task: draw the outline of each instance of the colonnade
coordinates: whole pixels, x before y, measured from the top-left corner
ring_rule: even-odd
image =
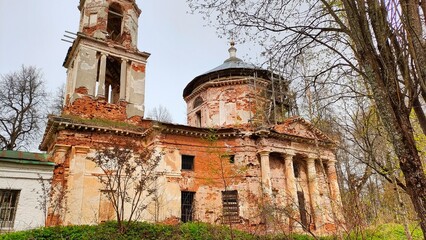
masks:
[[[324,222],[323,215],[321,211],[322,206],[319,206],[318,202],[320,198],[318,176],[315,165],[317,160],[315,157],[309,156],[304,159],[306,162],[306,166],[307,182],[309,193],[310,202],[313,208],[312,214],[314,218],[315,225],[320,227]],[[287,202],[288,206],[298,206],[297,181],[294,170],[294,156],[296,155],[294,151],[288,151],[285,153],[281,153],[284,160],[284,171],[286,182],[286,188]],[[326,159],[326,174],[330,195],[329,197],[333,205],[335,203],[340,204],[340,195],[335,164],[337,160],[333,159]],[[263,193],[271,198],[272,194],[271,173],[269,161],[270,151],[259,151],[261,167],[261,180]],[[331,206],[333,212],[336,212],[335,208]]]
[[[100,61],[98,81],[99,81],[98,89],[96,97],[102,97],[107,98],[110,96],[105,96],[106,90],[106,74],[107,60],[108,54],[103,52],[101,52],[100,57]],[[127,76],[128,64],[129,60],[124,58],[119,58],[121,59],[120,78],[119,99],[119,101],[125,101],[126,97],[126,88]]]

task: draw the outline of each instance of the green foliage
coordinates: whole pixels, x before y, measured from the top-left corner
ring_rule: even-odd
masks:
[[[81,226],[49,227],[25,231],[0,234],[0,240],[45,240],[49,239],[84,240],[110,240],[110,239],[123,240],[131,239],[160,240],[231,240],[231,230],[225,226],[218,226],[196,222],[186,223],[174,226],[159,224],[153,224],[142,222],[138,222],[132,223],[125,233],[119,233],[118,230],[117,222],[113,221],[91,226],[85,225]],[[377,240],[381,239],[394,240],[401,240],[406,239],[403,226],[398,224],[384,224],[377,227],[369,229],[359,234],[352,234],[345,239],[366,239]],[[312,240],[313,238],[307,235],[285,235],[281,234],[275,235],[266,235],[258,236],[237,230],[233,230],[234,240],[282,240],[286,239],[303,240]],[[422,233],[419,227],[412,227],[411,231],[414,240],[422,239]],[[330,237],[321,237],[320,240],[330,240],[336,238],[332,236]]]
[[[216,142],[217,142],[219,138],[217,134],[217,130],[212,128],[208,129],[207,135],[204,139],[212,146],[214,146]]]
[[[138,222],[132,223],[125,233],[119,233],[118,230],[117,222],[114,221],[90,226],[85,225],[81,226],[52,227],[41,228],[32,230],[10,233],[0,234],[0,240],[28,240],[60,239],[75,240],[79,239],[86,240],[108,240],[112,239],[121,240],[127,239],[166,240],[227,240],[231,239],[231,230],[225,226],[216,226],[204,223],[194,222],[181,224],[174,226],[159,224],[153,224],[142,222]],[[296,235],[292,238],[283,235],[267,236],[259,236],[236,230],[232,230],[234,235],[234,240],[269,240],[288,239],[307,240],[312,238],[302,235]]]
[[[28,231],[17,232],[0,235],[0,239],[5,240],[9,240],[32,239],[36,240],[53,239],[67,239],[71,240],[78,239],[91,239],[88,236],[92,235],[95,232],[96,228],[92,226],[70,226],[68,227],[55,227],[41,228]]]
[[[404,227],[400,224],[391,223],[387,224],[384,224],[374,227],[368,229],[361,233],[357,234],[351,234],[349,239],[359,239],[380,240],[384,239],[391,240],[403,240],[407,239],[406,234],[405,236]],[[410,226],[410,230],[413,240],[419,240],[423,239],[423,235],[421,230],[419,226]]]
[[[220,239],[227,240],[231,239],[231,231],[229,227],[225,226],[214,226],[209,224],[196,222],[186,223],[180,226],[181,234],[180,239],[203,240],[213,240]],[[239,240],[248,239],[248,240],[255,239],[259,239],[255,236],[241,231],[232,230],[235,240],[241,239]]]

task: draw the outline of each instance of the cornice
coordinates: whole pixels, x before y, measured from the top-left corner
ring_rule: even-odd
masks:
[[[182,135],[186,136],[201,137],[201,138],[206,137],[213,136],[221,138],[238,137],[243,135],[238,129],[230,128],[215,129],[205,128],[200,128],[184,125],[180,125],[167,123],[155,122],[153,125],[153,129],[158,131],[162,133],[169,134]]]
[[[48,122],[45,133],[43,137],[42,143],[40,144],[39,149],[46,152],[48,144],[49,144],[57,131],[70,129],[72,130],[92,132],[107,133],[116,135],[129,136],[140,137],[144,137],[148,135],[152,132],[152,128],[143,129],[143,131],[137,131],[125,129],[110,127],[97,126],[93,124],[79,123],[72,122],[72,119],[63,118],[55,116],[50,116]]]
[[[76,51],[80,45],[82,45],[107,54],[113,56],[119,57],[123,57],[123,56],[129,60],[142,63],[146,63],[150,55],[150,53],[145,52],[141,52],[137,50],[130,50],[118,44],[114,44],[114,43],[88,36],[82,32],[78,32],[77,37],[68,51],[63,64],[64,67],[67,68]]]
[[[48,147],[55,135],[55,133],[61,130],[72,130],[86,132],[94,132],[125,136],[131,136],[141,138],[145,137],[156,131],[161,134],[167,134],[178,135],[201,138],[215,137],[220,138],[254,137],[255,138],[272,138],[282,140],[288,140],[292,142],[304,143],[308,144],[334,148],[337,145],[325,135],[326,138],[322,139],[315,139],[292,135],[284,133],[278,133],[266,127],[255,130],[246,130],[235,128],[220,128],[216,129],[192,127],[192,126],[183,125],[168,123],[164,123],[152,120],[142,120],[145,124],[146,127],[141,129],[140,131],[113,127],[109,127],[97,126],[93,124],[72,122],[71,119],[54,116],[50,116],[42,142],[39,148],[41,150],[46,151]]]
[[[223,77],[215,80],[210,81],[203,84],[194,89],[191,94],[184,98],[185,101],[189,101],[200,93],[204,91],[209,88],[214,87],[230,86],[235,85],[241,85],[250,83],[252,81],[257,81],[257,85],[258,84],[263,87],[268,85],[268,81],[260,78],[252,78],[247,77],[243,78],[239,77]],[[224,80],[224,79],[228,79],[229,80]]]

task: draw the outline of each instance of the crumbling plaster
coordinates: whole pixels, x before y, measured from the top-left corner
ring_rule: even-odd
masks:
[[[143,218],[147,220],[156,219],[160,221],[180,217],[180,191],[195,191],[195,212],[194,219],[205,222],[216,223],[221,223],[221,193],[225,188],[223,181],[226,180],[226,190],[237,190],[239,198],[240,216],[245,225],[255,225],[264,224],[261,212],[262,203],[267,199],[271,200],[278,206],[292,206],[287,190],[286,166],[283,162],[285,154],[297,152],[294,161],[300,163],[300,176],[297,180],[298,191],[304,192],[308,213],[313,214],[314,208],[321,205],[322,223],[333,224],[332,211],[329,202],[329,193],[325,190],[320,192],[315,206],[310,200],[306,162],[306,157],[315,155],[321,152],[321,157],[326,158],[331,155],[331,151],[324,147],[317,147],[304,143],[294,144],[287,140],[254,137],[250,135],[220,138],[212,142],[206,137],[156,132],[152,137],[144,137],[137,140],[153,146],[164,154],[158,167],[159,172],[166,173],[158,179],[160,197],[157,203],[151,202]],[[100,172],[89,159],[94,153],[96,148],[112,142],[119,143],[131,138],[99,132],[69,130],[63,129],[56,134],[55,141],[57,146],[69,146],[70,154],[53,154],[54,158],[62,158],[66,155],[70,170],[66,178],[68,192],[68,207],[74,210],[64,216],[63,222],[67,224],[90,224],[95,223],[100,199],[100,191],[102,187],[93,175]],[[262,190],[262,176],[259,155],[260,151],[272,153],[269,156],[272,196],[265,196]],[[181,170],[181,158],[182,154],[195,156],[194,170]],[[320,174],[325,173],[317,161],[316,167],[319,189],[328,189],[325,177]],[[159,214],[156,218],[152,215],[155,211],[155,203],[161,206]],[[230,164],[227,155],[235,155],[235,163]],[[221,160],[225,171],[220,170]],[[58,164],[64,160],[53,159]]]
[[[65,100],[65,107],[69,109],[79,106],[73,103],[78,99],[83,99],[89,97],[94,100],[98,100],[96,93],[97,93],[98,71],[99,66],[100,52],[121,59],[126,59],[129,63],[126,69],[125,92],[125,103],[119,104],[124,107],[127,118],[135,116],[141,116],[144,114],[145,70],[146,60],[149,54],[145,53],[136,53],[123,51],[119,49],[110,48],[101,43],[82,37],[82,39],[78,39],[79,44],[74,44],[76,49],[70,53],[66,60],[65,65],[68,69],[68,79]],[[107,100],[101,98],[99,105],[106,105],[101,102]],[[112,118],[115,119],[114,114],[110,114]]]
[[[252,79],[250,80],[246,77],[234,77],[230,78],[221,78],[214,81],[216,84],[214,85],[210,82],[205,83],[197,88],[206,90],[202,91],[194,90],[195,93],[186,98],[187,104],[187,121],[189,125],[196,126],[197,122],[197,112],[201,112],[201,127],[217,127],[236,126],[253,122],[257,114],[262,111],[262,107],[260,105],[266,101],[260,95],[264,88],[260,85],[256,88],[254,85],[253,81],[264,81],[266,80]],[[194,102],[199,96],[204,100],[203,104],[195,108],[194,107]],[[206,87],[205,85],[210,85],[210,87]]]
[[[289,231],[304,231],[300,224],[302,211],[297,199],[302,196],[306,214],[311,216],[308,228],[319,234],[334,231],[341,218],[337,219],[330,216],[342,214],[334,161],[334,142],[301,118],[290,118],[275,126],[269,126],[264,115],[265,109],[269,102],[265,95],[269,83],[267,71],[245,64],[241,71],[225,69],[196,77],[184,91],[188,115],[188,126],[163,123],[144,119],[145,69],[149,54],[137,50],[137,20],[140,14],[135,1],[123,0],[80,0],[80,8],[82,14],[79,32],[63,63],[68,72],[65,106],[61,117],[50,117],[41,148],[51,153],[51,161],[56,163],[53,182],[66,190],[64,210],[49,213],[48,224],[93,224],[103,220],[101,209],[103,205],[101,191],[103,187],[95,176],[101,172],[90,159],[98,149],[114,144],[123,146],[130,141],[137,144],[140,150],[148,147],[163,153],[157,170],[161,174],[157,181],[158,199],[149,198],[145,200],[149,203],[140,220],[168,222],[181,217],[181,191],[195,192],[194,207],[194,220],[212,223],[222,223],[222,190],[237,190],[240,223],[237,227],[252,230],[259,227],[269,231],[268,219],[275,218],[280,221],[280,228]],[[123,11],[121,35],[113,40],[107,34],[108,9],[111,3],[119,3]],[[107,69],[110,85],[114,79],[114,98],[111,102],[105,95]],[[194,169],[182,170],[182,155],[194,156]],[[194,100],[201,97],[204,101],[194,108]],[[104,121],[115,122],[110,126],[99,126]],[[108,63],[115,69],[115,77],[107,67]],[[235,52],[230,51],[232,61],[236,61]],[[199,116],[201,112],[201,126],[198,125]],[[235,162],[229,161],[232,154]]]

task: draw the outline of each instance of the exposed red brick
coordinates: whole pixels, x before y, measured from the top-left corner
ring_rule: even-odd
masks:
[[[136,64],[132,64],[132,67],[134,71],[139,72],[145,72],[145,65]]]
[[[176,217],[172,217],[168,218],[164,220],[161,222],[162,224],[171,225],[178,225],[180,223],[180,219]]]
[[[126,111],[126,107],[127,103],[125,102],[120,102],[120,104],[111,104],[101,99],[100,100],[96,100],[86,96],[85,97],[76,99],[73,103],[66,106],[63,111],[63,114],[68,115],[73,115],[78,116],[82,118],[88,119],[99,118],[107,119],[115,121],[123,121],[127,119]]]
[[[84,94],[88,94],[88,89],[87,88],[82,86],[82,87],[77,88],[75,89],[75,93]]]

